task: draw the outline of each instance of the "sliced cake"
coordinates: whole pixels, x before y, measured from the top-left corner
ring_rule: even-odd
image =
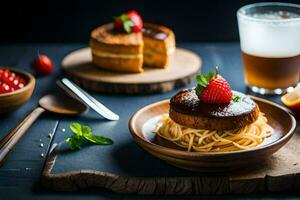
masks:
[[[98,28],[92,31],[90,44],[92,56],[93,63],[102,68],[114,71],[123,72],[131,72],[138,73],[143,71],[143,41],[141,32],[128,34],[124,33],[120,33],[115,31],[113,23],[109,23]]]
[[[116,18],[114,23],[110,23],[99,27],[92,31],[91,36],[90,44],[92,55],[92,62],[101,68],[114,71],[121,72],[138,73],[143,72],[143,65],[150,67],[165,68],[168,66],[171,57],[175,51],[175,37],[173,32],[169,28],[159,25],[147,23],[143,24],[141,17],[136,11],[130,11],[124,14],[123,14]]]

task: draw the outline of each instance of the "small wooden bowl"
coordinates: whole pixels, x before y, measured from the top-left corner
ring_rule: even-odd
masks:
[[[256,97],[252,97],[256,102],[268,119],[268,123],[274,128],[274,133],[268,138],[266,138],[263,144],[253,149],[233,152],[188,152],[185,150],[168,141],[157,136],[152,132],[156,126],[156,124],[160,118],[160,116],[169,112],[169,100],[160,101],[146,106],[135,113],[131,118],[129,122],[129,129],[135,141],[145,150],[151,154],[167,162],[172,165],[188,170],[206,172],[223,172],[236,170],[243,167],[249,166],[253,163],[261,162],[281,148],[292,136],[296,128],[296,121],[294,117],[286,111],[286,109],[272,102]]]
[[[23,70],[15,68],[1,67],[0,68],[1,69],[8,69],[13,72],[25,79],[26,83],[24,87],[13,92],[2,94],[0,94],[0,114],[7,113],[11,112],[17,109],[25,103],[27,102],[27,101],[31,96],[35,86],[35,78],[29,73]]]

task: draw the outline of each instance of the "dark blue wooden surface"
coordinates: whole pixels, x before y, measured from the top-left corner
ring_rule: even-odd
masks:
[[[46,136],[54,131],[56,135],[53,141],[58,142],[64,139],[68,135],[69,131],[68,126],[70,122],[79,122],[89,125],[98,133],[111,137],[115,142],[116,147],[109,147],[91,146],[74,153],[65,154],[54,168],[54,172],[59,172],[72,169],[89,168],[101,169],[102,164],[111,165],[110,171],[115,172],[119,172],[124,174],[145,175],[144,170],[150,168],[146,164],[153,163],[154,170],[153,173],[157,173],[161,169],[166,169],[166,164],[152,157],[140,149],[132,140],[127,127],[128,119],[134,111],[143,106],[159,100],[168,98],[178,91],[175,91],[164,94],[142,95],[132,96],[99,94],[91,92],[91,94],[120,115],[121,119],[116,122],[108,122],[100,118],[92,111],[84,115],[67,119],[63,117],[46,113],[32,126],[5,163],[0,169],[0,199],[97,199],[109,199],[113,198],[132,199],[167,199],[164,197],[154,197],[128,196],[113,194],[108,191],[88,191],[80,193],[54,193],[46,191],[39,186],[39,178],[45,159],[41,154],[46,155],[50,139]],[[17,111],[8,115],[0,116],[0,139],[11,129],[28,113],[36,106],[39,98],[48,93],[59,92],[58,88],[55,84],[55,80],[62,76],[60,68],[60,62],[65,55],[74,50],[85,46],[85,44],[64,45],[60,44],[55,45],[37,44],[32,45],[20,45],[0,46],[0,65],[20,67],[31,72],[29,65],[32,60],[36,55],[38,51],[46,54],[52,58],[55,64],[55,71],[51,76],[38,78],[35,91],[29,102]],[[243,81],[243,76],[239,45],[236,43],[222,43],[216,44],[201,43],[181,44],[179,46],[193,50],[201,56],[203,61],[202,73],[213,69],[215,65],[220,66],[220,72],[231,84],[234,90],[238,90],[243,92],[247,92]],[[103,156],[104,152],[109,152],[110,148],[114,148],[114,153],[109,156]],[[182,175],[189,173],[174,168],[172,172],[176,172]],[[274,101],[279,102],[279,97],[268,97]],[[167,197],[171,199],[180,199],[185,197]],[[45,144],[43,148],[39,147],[41,143]],[[66,128],[66,133],[61,130]],[[198,197],[187,197],[195,199]]]

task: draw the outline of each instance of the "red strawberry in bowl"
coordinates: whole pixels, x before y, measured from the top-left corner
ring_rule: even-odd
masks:
[[[115,18],[114,25],[115,30],[118,32],[124,32],[128,33],[135,32],[142,32],[143,22],[141,17],[134,9]]]
[[[233,96],[231,88],[228,82],[220,75],[219,75],[216,70],[216,74],[211,72],[207,74],[203,75],[198,75],[196,78],[197,83],[196,92],[200,100],[201,101],[205,103],[216,104],[228,104],[232,100],[232,96]]]

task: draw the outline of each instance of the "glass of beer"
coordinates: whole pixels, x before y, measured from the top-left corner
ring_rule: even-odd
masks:
[[[300,68],[300,5],[287,3],[267,2],[269,3],[257,3],[244,6],[237,11],[238,24],[243,63],[244,67],[245,83],[253,92],[263,94],[281,94],[289,90],[299,82]]]

